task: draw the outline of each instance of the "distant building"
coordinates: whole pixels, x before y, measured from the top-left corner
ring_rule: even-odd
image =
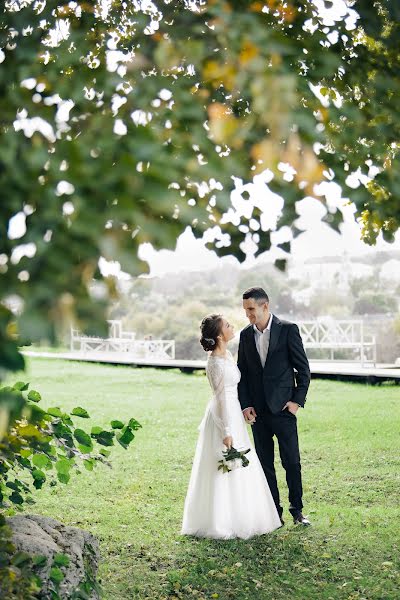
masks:
[[[340,292],[347,293],[350,289],[350,281],[355,278],[363,278],[374,275],[374,266],[359,262],[353,262],[346,252],[340,257],[321,257],[321,259],[310,259],[303,263],[295,262],[290,262],[288,269],[289,278],[297,280],[302,280],[307,287],[304,291],[305,296],[308,296],[311,292],[328,286],[335,285]]]

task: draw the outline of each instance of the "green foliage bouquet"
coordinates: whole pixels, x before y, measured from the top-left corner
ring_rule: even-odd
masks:
[[[248,450],[240,451],[233,447],[230,448],[222,453],[223,457],[222,459],[218,461],[218,470],[222,470],[222,473],[227,473],[238,468],[247,467],[249,464],[249,459],[245,456],[250,452],[250,448],[246,449]]]

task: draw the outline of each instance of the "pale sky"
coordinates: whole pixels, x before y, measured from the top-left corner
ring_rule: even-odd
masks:
[[[348,205],[347,199],[341,199],[341,188],[336,183],[329,183],[326,191],[328,207],[342,206],[344,214],[344,222],[341,227],[341,235],[321,221],[327,211],[322,202],[310,197],[296,203],[299,216],[296,225],[305,231],[292,241],[291,259],[303,261],[309,258],[341,255],[345,252],[352,256],[365,255],[383,250],[400,249],[400,231],[397,235],[394,244],[385,243],[380,235],[376,246],[369,246],[360,240],[360,227],[354,219],[354,205]],[[236,259],[230,257],[218,258],[216,254],[206,248],[203,241],[196,238],[188,227],[178,239],[175,251],[165,250],[156,251],[150,244],[143,244],[140,249],[140,257],[149,262],[151,277],[182,271],[197,271],[211,269]],[[251,201],[266,212],[261,221],[265,228],[274,226],[279,215],[283,204],[282,199],[268,191],[259,175],[259,181],[243,187],[251,194]],[[239,214],[249,211],[250,201],[240,202],[235,190],[232,195],[232,204]],[[271,234],[273,244],[289,240],[289,228]],[[276,247],[262,257],[272,262],[277,258],[288,256]],[[249,252],[243,267],[250,267],[256,262],[253,255],[254,247],[250,242],[246,248]],[[210,232],[207,238],[213,237]]]

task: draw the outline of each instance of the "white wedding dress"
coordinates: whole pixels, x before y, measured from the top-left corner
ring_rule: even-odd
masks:
[[[206,371],[213,393],[201,425],[186,499],[181,534],[220,539],[241,538],[245,539],[270,532],[282,526],[259,460],[250,440],[238,398],[237,386],[240,379],[240,372],[230,353],[226,358],[210,356],[207,363]],[[252,449],[246,456],[250,461],[248,466],[237,468],[227,473],[218,470],[218,463],[225,448],[222,441],[227,434],[233,437],[233,446],[239,450]]]

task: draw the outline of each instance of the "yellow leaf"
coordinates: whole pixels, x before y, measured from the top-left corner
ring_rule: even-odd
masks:
[[[219,144],[225,144],[230,145],[233,140],[238,127],[238,122],[232,114],[228,112],[225,106],[219,103],[212,103],[208,108],[208,113],[210,118],[210,122],[209,126],[211,135],[214,141]]]
[[[29,425],[19,426],[16,428],[20,436],[29,437],[41,437],[41,434],[35,426],[31,424],[27,424]]]
[[[228,90],[234,89],[236,72],[232,64],[222,64],[215,61],[208,61],[205,65],[203,70],[203,74],[204,80],[210,82],[214,88],[219,88],[222,84]]]
[[[267,0],[267,4],[269,8],[277,13],[281,18],[289,23],[293,21],[297,13],[297,11],[295,7],[289,3],[285,3],[285,5],[279,0]]]
[[[9,414],[7,409],[1,406],[0,411],[0,440],[2,439],[7,430],[9,419]]]
[[[243,67],[250,62],[259,55],[259,51],[258,47],[251,42],[247,41],[243,45],[242,49],[239,55],[239,61]]]
[[[282,155],[282,161],[290,164],[297,172],[300,168],[301,162],[301,142],[299,137],[297,134],[291,133],[285,147],[285,149]]]
[[[262,11],[264,7],[264,2],[260,2],[256,1],[257,2],[252,2],[252,3],[249,8],[251,12],[262,12]]]
[[[254,161],[256,167],[254,173],[256,174],[261,172],[268,168],[273,172],[276,173],[278,172],[277,167],[278,163],[280,162],[276,144],[272,140],[268,139],[265,139],[260,142],[254,145],[251,150],[251,155]]]
[[[15,339],[18,335],[18,331],[17,324],[15,321],[11,321],[11,322],[7,324],[6,329],[6,335]]]
[[[301,165],[295,177],[296,180],[306,182],[305,191],[312,196],[314,185],[320,183],[323,178],[323,174],[326,168],[322,162],[320,162],[314,152],[309,148],[305,148],[302,156]]]

